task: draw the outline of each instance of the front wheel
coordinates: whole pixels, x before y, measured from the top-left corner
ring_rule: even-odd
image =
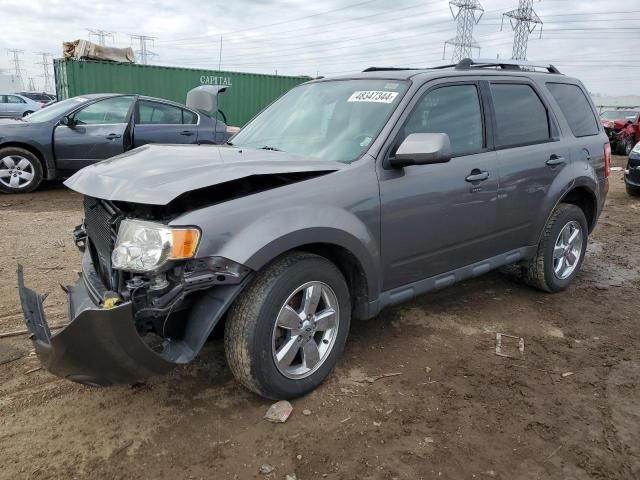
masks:
[[[629,184],[625,184],[627,194],[634,197],[640,196],[640,189],[635,187],[630,186]]]
[[[541,290],[552,293],[564,290],[573,282],[581,267],[586,251],[588,239],[588,227],[585,215],[579,207],[569,204],[560,204],[553,213],[547,223],[535,257],[522,267],[523,278],[530,285]]]
[[[42,165],[36,156],[32,153],[22,148],[10,147],[0,149],[0,191],[7,193],[27,193],[37,189],[43,178],[43,172]]]
[[[300,396],[318,387],[333,369],[344,348],[350,327],[351,307],[348,287],[343,276],[337,267],[325,258],[301,252],[294,252],[278,259],[263,269],[236,301],[229,312],[225,328],[225,349],[227,361],[234,376],[246,387],[263,396],[274,399],[285,399]]]

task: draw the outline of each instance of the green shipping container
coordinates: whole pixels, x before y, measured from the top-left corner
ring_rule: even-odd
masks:
[[[56,59],[54,65],[57,96],[59,100],[90,93],[128,93],[146,95],[184,103],[188,91],[200,85],[227,85],[232,87],[220,95],[220,108],[226,116],[229,125],[242,126],[263,108],[279,96],[293,87],[308,80],[310,77],[295,77],[221,71],[216,71],[149,65],[117,63],[101,61],[68,60]]]

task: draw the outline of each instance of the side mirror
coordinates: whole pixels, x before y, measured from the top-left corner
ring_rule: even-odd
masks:
[[[424,165],[438,163],[445,163],[451,160],[451,149],[450,140],[447,134],[441,133],[415,133],[407,136],[405,140],[401,143],[394,156],[389,159],[390,166],[394,168],[402,168],[406,166],[417,165]]]
[[[62,117],[59,123],[61,125],[66,126],[72,128],[75,124],[75,123],[71,117],[66,115]]]

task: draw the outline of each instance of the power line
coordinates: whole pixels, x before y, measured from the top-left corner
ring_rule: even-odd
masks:
[[[311,29],[321,29],[325,32],[327,26],[342,24],[382,16],[415,9],[422,8],[427,5],[441,2],[441,0],[433,0],[410,5],[400,8],[395,8],[391,10],[350,18],[342,19],[316,25],[308,25],[286,30],[279,30],[276,34],[268,33],[260,33],[251,37],[235,36],[232,40],[239,42],[244,42],[250,40],[265,42],[259,38],[268,35],[272,38],[282,37],[286,39],[291,37],[290,33]],[[211,37],[217,38],[221,34],[205,35],[182,40],[188,40],[187,42],[181,45],[185,45],[193,46],[205,43],[210,44]],[[406,14],[395,20],[397,21],[403,21],[407,18]],[[230,33],[245,32],[250,32],[253,30],[241,30]],[[172,44],[174,47],[180,40],[176,40]],[[193,40],[204,39],[195,43]],[[369,25],[380,22],[369,22]],[[229,32],[222,34],[229,35]]]
[[[504,13],[503,18],[508,17],[514,32],[514,39],[512,53],[512,59],[519,60],[526,60],[527,56],[528,38],[531,33],[540,25],[540,35],[542,35],[542,28],[543,22],[534,10],[532,4],[534,0],[519,0],[519,5],[517,9]]]
[[[98,37],[98,44],[105,47],[107,38],[111,38],[111,42],[115,42],[114,33],[99,29],[90,29],[86,29],[89,33],[90,40],[92,36]]]
[[[226,32],[222,32],[222,35],[227,35],[247,32],[256,30],[260,30],[289,23],[298,23],[299,21],[308,19],[356,7],[375,2],[380,0],[366,0],[360,2],[342,7],[321,12],[289,20],[282,21],[249,29],[244,29]],[[174,39],[168,41],[180,41],[214,36],[215,38],[221,34],[213,34],[211,35],[207,35],[195,37],[190,37]]]
[[[51,68],[51,63],[48,59],[52,57],[52,54],[45,52],[34,52],[41,57],[41,61],[36,63],[37,65],[41,65],[43,69],[44,86],[43,90],[48,93],[53,93],[54,89],[51,77],[50,66]]]
[[[140,58],[140,63],[146,65],[148,62],[149,57],[157,56],[157,54],[147,49],[147,43],[155,44],[155,37],[144,35],[130,35],[132,44],[135,39],[139,42],[139,50],[135,51],[137,52]]]
[[[13,64],[14,74],[22,88],[24,88],[24,81],[22,73],[21,60],[20,56],[25,52],[19,49],[6,49],[8,55],[12,55],[13,58],[9,62]]]

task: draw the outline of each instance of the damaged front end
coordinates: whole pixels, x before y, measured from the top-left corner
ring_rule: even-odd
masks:
[[[85,222],[74,231],[75,244],[84,252],[80,277],[75,285],[67,288],[70,323],[57,333],[51,333],[45,316],[43,302],[46,297],[24,286],[23,268],[18,266],[18,287],[26,324],[31,332],[35,349],[44,367],[60,377],[90,385],[132,384],[169,371],[176,365],[188,363],[195,357],[219,320],[250,276],[249,269],[223,258],[215,257],[168,263],[159,271],[151,273],[135,273],[113,269],[111,258],[120,226],[127,215],[149,215],[153,213],[132,205],[117,205],[108,201],[85,197]]]

